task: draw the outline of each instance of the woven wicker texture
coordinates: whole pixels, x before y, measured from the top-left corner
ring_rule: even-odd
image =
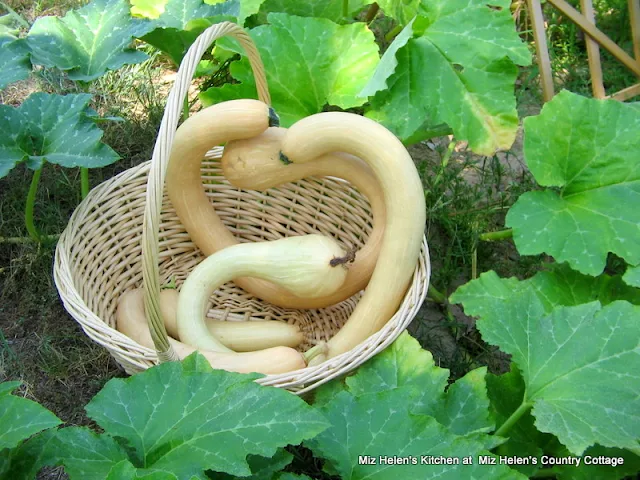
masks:
[[[183,99],[198,61],[214,39],[230,34],[238,39],[247,52],[256,76],[260,100],[270,103],[263,68],[255,48],[247,34],[236,25],[226,22],[208,28],[193,44],[182,63],[168,100],[152,160],[128,170],[93,189],[75,211],[58,243],[54,267],[54,279],[65,307],[90,338],[107,349],[130,375],[160,362],[178,358],[169,345],[159,311],[159,286],[174,278],[178,287],[203,256],[191,241],[163,191],[164,179],[173,136],[182,110]],[[359,192],[345,181],[332,178],[309,178],[262,192],[239,190],[224,180],[218,160],[223,149],[215,148],[208,153],[200,169],[204,188],[218,215],[240,242],[265,241],[299,234],[318,233],[332,236],[348,248],[361,247],[372,230],[370,204]],[[398,311],[383,329],[354,349],[320,365],[285,374],[269,375],[257,381],[262,384],[277,386],[300,394],[353,369],[390,344],[410,323],[426,296],[430,274],[428,251],[425,239],[411,285]],[[231,283],[213,293],[209,316],[230,321],[277,320],[300,325],[306,341],[299,347],[302,352],[319,342],[328,340],[346,321],[358,300],[359,294],[333,307],[315,310],[288,310],[276,307],[251,296]],[[145,288],[145,304],[156,351],[139,345],[115,329],[115,315],[118,298],[126,291],[141,286]]]

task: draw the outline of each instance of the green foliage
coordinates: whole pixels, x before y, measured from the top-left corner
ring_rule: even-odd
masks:
[[[27,78],[31,70],[31,64],[29,60],[29,52],[24,39],[18,39],[10,35],[4,35],[0,32],[0,89],[4,88],[9,84]]]
[[[525,119],[525,153],[527,164],[539,184],[547,189],[523,194],[507,215],[506,225],[512,227],[517,248],[523,254],[528,255],[546,252],[561,262],[566,260],[572,268],[587,274],[598,275],[603,271],[608,252],[612,252],[634,265],[640,263],[640,246],[637,235],[640,218],[640,193],[636,187],[640,178],[636,161],[640,143],[637,132],[640,127],[640,111],[615,100],[597,101],[564,91],[544,106],[540,116]]]
[[[84,94],[60,96],[41,93],[34,93],[17,108],[0,104],[0,131],[5,133],[0,139],[0,178],[4,176],[19,162],[26,161],[28,166],[33,169],[39,169],[45,161],[68,167],[98,167],[111,164],[119,158],[111,148],[100,142],[103,132],[95,125],[94,112],[87,107],[91,95]]]
[[[176,65],[179,65],[190,46],[203,31],[214,23],[226,19],[235,20],[240,14],[240,0],[231,0],[213,5],[204,4],[201,0],[169,0],[163,4],[163,12],[159,17],[151,21],[151,26],[146,34],[141,36],[143,40],[166,53]],[[148,8],[147,15],[152,13]]]
[[[515,33],[508,8],[495,9],[483,2],[451,1],[442,0],[437,2],[409,3],[399,7],[402,11],[410,8],[411,14],[396,12],[393,14],[410,17],[415,9],[419,16],[407,25],[385,54],[389,58],[381,61],[370,85],[364,89],[369,96],[386,84],[389,89],[379,91],[371,100],[371,107],[367,115],[386,126],[403,140],[411,137],[426,122],[432,125],[446,123],[452,128],[457,140],[468,140],[471,149],[478,154],[491,155],[498,149],[509,148],[515,139],[517,119],[513,86],[517,73],[516,65],[528,65],[531,60],[528,50]]]
[[[257,46],[265,66],[273,104],[280,117],[283,126],[287,126],[304,117],[321,111],[326,104],[347,108],[362,105],[367,99],[358,95],[378,62],[377,48],[372,33],[361,23],[341,26],[324,19],[295,17],[285,14],[271,13],[268,17],[270,24],[251,29],[250,33]],[[199,96],[206,105],[230,99],[245,97],[256,97],[255,83],[247,58],[231,64],[231,74],[241,84],[226,84],[222,87],[208,89]],[[241,54],[239,47],[229,42],[220,42],[226,48]]]
[[[486,368],[476,369],[457,381],[445,392],[448,385],[449,372],[445,369],[436,366],[431,353],[421,348],[418,342],[405,332],[388,348],[361,367],[357,374],[346,379],[346,386],[351,394],[357,396],[407,387],[405,394],[411,413],[431,416],[453,433],[459,435],[466,435],[476,432],[487,432],[493,430],[494,424],[488,415],[488,401],[484,379]],[[326,404],[328,393],[320,391],[318,395]],[[335,393],[337,386],[328,387]]]
[[[21,382],[13,381],[0,383],[0,423],[3,427],[0,431],[0,451],[14,448],[32,435],[43,430],[56,426],[62,423],[56,416],[38,404],[28,399],[12,395],[11,392],[20,386]],[[0,462],[0,474],[2,465]]]
[[[261,20],[265,20],[268,13],[276,12],[305,17],[325,18],[337,23],[347,21],[356,13],[366,5],[373,2],[373,0],[348,0],[346,3],[346,12],[344,0],[310,0],[302,2],[291,2],[287,0],[263,0],[260,10],[260,14]]]
[[[106,433],[97,434],[85,427],[73,427],[49,431],[28,441],[12,455],[9,471],[16,479],[32,476],[41,466],[62,464],[71,478],[116,478],[125,473],[131,478],[203,478],[205,469],[243,476],[274,472],[289,463],[292,457],[278,448],[310,438],[326,428],[327,424],[323,417],[300,399],[284,390],[261,386],[254,382],[256,375],[241,375],[211,369],[204,357],[194,354],[181,363],[165,363],[128,379],[112,379],[86,407],[87,412]]]
[[[68,71],[69,78],[73,80],[86,81],[94,80],[110,70],[115,70],[126,64],[140,63],[148,57],[143,52],[129,48],[133,38],[143,36],[150,28],[150,23],[145,20],[134,19],[130,16],[128,0],[93,0],[90,4],[77,10],[71,11],[62,18],[54,17],[41,17],[31,27],[27,40],[33,63]]]
[[[487,467],[476,462],[477,455],[489,455],[488,451],[502,441],[485,434],[493,429],[493,421],[489,418],[488,401],[484,380],[486,369],[474,370],[451,386],[445,394],[448,372],[434,365],[431,354],[421,349],[416,341],[405,332],[387,349],[361,367],[354,376],[347,377],[344,384],[336,383],[320,387],[314,405],[331,421],[331,426],[305,444],[326,460],[325,471],[346,480],[363,478],[390,479],[401,475],[411,478],[468,478],[478,476],[482,478],[522,478],[504,466]],[[404,465],[396,465],[391,468],[379,460],[375,465],[358,462],[359,455],[377,459],[381,456],[395,456],[416,460]],[[460,465],[422,465],[423,456],[459,457]],[[462,458],[472,456],[473,464],[463,465]]]
[[[625,283],[634,287],[640,287],[640,266],[633,267],[629,267],[625,273],[622,278]]]

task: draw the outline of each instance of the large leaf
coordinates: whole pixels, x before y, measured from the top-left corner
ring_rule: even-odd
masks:
[[[547,313],[541,300],[530,288],[520,292],[512,292],[512,300],[496,306],[494,310],[481,313],[477,325],[485,341],[512,355],[512,359],[522,373],[526,387],[526,395],[522,401],[522,409],[533,407],[537,430],[554,434],[575,455],[581,455],[586,448],[596,443],[609,447],[627,448],[637,452],[640,435],[640,398],[637,394],[640,389],[640,328],[640,308],[624,301],[617,301],[603,307],[597,302],[570,307],[560,306]]]
[[[426,122],[434,125],[447,122],[459,140],[468,140],[471,148],[479,154],[492,155],[497,149],[510,147],[515,138],[518,121],[513,92],[517,69],[514,64],[525,65],[530,64],[530,55],[526,46],[519,39],[509,12],[509,3],[503,0],[491,2],[460,0],[435,0],[415,5],[415,1],[407,4],[411,9],[416,9],[419,16],[410,27],[415,39],[406,42],[406,30],[395,41],[404,46],[391,45],[389,55],[396,55],[397,65],[391,60],[382,62],[374,77],[375,84],[366,87],[366,93],[379,89],[383,79],[390,88],[379,92],[372,98],[369,116],[382,123],[403,139],[409,138]],[[501,9],[492,8],[496,3]]]
[[[142,37],[143,40],[166,53],[178,66],[188,49],[198,36],[208,27],[217,21],[228,19],[234,20],[240,16],[240,0],[229,0],[225,2],[218,2],[213,5],[208,5],[199,0],[169,0],[162,6],[163,12],[159,17],[151,22],[150,32]]]
[[[560,261],[567,261],[575,270],[595,276],[603,271],[608,252],[613,252],[634,266],[640,263],[640,237],[637,232],[640,219],[640,171],[637,167],[637,155],[640,150],[640,111],[618,101],[589,99],[563,90],[544,106],[540,115],[524,119],[525,141],[524,148],[527,165],[540,185],[549,188],[543,191],[528,192],[521,196],[508,213],[505,223],[513,229],[514,240],[520,253],[528,255],[546,252]]]
[[[13,448],[32,435],[43,430],[54,427],[62,423],[54,414],[37,403],[22,397],[11,395],[10,392],[20,386],[21,382],[13,381],[15,382],[8,382],[0,383],[0,433],[0,451],[7,448]]]
[[[534,277],[520,282],[515,278],[501,278],[493,271],[485,272],[476,279],[460,287],[450,298],[451,302],[464,304],[466,314],[487,317],[499,314],[505,304],[514,301],[514,293],[527,290],[535,293],[542,304],[546,313],[551,312],[558,305],[573,306],[591,302],[596,300],[605,305],[617,300],[625,300],[640,306],[640,290],[630,287],[623,282],[620,276],[611,276],[604,274],[598,277],[584,275],[569,268],[565,263],[544,271],[538,272]]]
[[[327,424],[322,416],[297,397],[281,389],[261,386],[254,382],[256,375],[242,375],[219,371],[203,371],[202,365],[192,358],[184,363],[165,363],[127,379],[112,379],[86,407],[87,413],[110,435],[118,438],[126,447],[134,465],[145,465],[148,472],[166,472],[181,478],[201,477],[207,469],[243,476],[251,475],[251,470],[246,458],[248,454],[272,458],[278,447],[298,443],[313,436],[326,428]]]
[[[71,427],[58,430],[48,431],[31,439],[19,448],[12,457],[11,468],[11,478],[32,478],[43,466],[64,465],[66,471],[71,479],[98,478],[107,478],[115,465],[127,459],[127,454],[114,439],[106,435],[99,435],[87,428],[81,427]]]
[[[247,461],[250,467],[251,472],[251,476],[238,477],[223,473],[216,472],[214,476],[215,480],[237,480],[241,478],[245,480],[271,480],[275,474],[291,463],[293,455],[283,449],[279,449],[273,457],[269,458],[252,455],[247,456]]]
[[[129,48],[133,38],[144,35],[151,28],[150,21],[131,18],[129,11],[129,4],[127,0],[95,0],[80,9],[68,12],[63,18],[53,17],[40,17],[32,26],[27,37],[33,63],[68,71],[69,78],[73,80],[90,81],[102,76],[109,70],[115,70],[126,64],[133,64],[143,62],[148,56],[142,52]]]
[[[130,0],[131,7],[130,12],[132,16],[151,19],[157,19],[164,13],[166,6],[169,0]]]
[[[20,39],[7,35],[0,35],[0,89],[4,88],[9,84],[27,78],[31,70],[31,64],[29,58],[29,50],[24,39]]]
[[[270,24],[251,29],[250,33],[258,48],[265,66],[273,104],[280,117],[283,126],[289,126],[299,119],[321,111],[326,104],[347,108],[362,105],[367,99],[358,95],[372,73],[379,59],[373,33],[362,23],[341,26],[325,19],[295,17],[273,12],[268,17]],[[256,97],[255,83],[247,58],[231,64],[231,73],[241,84],[227,84],[221,88],[212,88],[201,94],[200,98],[206,105],[235,98]],[[221,42],[225,47],[242,54],[238,46],[227,42]]]
[[[636,287],[640,287],[640,266],[631,266],[633,267],[628,267],[625,273],[622,278],[626,284]]]
[[[268,13],[275,12],[286,13],[292,15],[306,17],[325,18],[337,23],[347,21],[367,4],[373,3],[373,0],[348,0],[346,7],[346,17],[344,9],[345,5],[343,0],[309,0],[302,2],[292,2],[289,0],[264,0],[260,9],[261,18],[258,21],[263,21]]]
[[[31,168],[38,169],[44,160],[67,167],[101,167],[112,163],[120,157],[108,146],[100,142],[103,133],[95,124],[94,119],[88,116],[92,112],[87,106],[91,96],[86,94],[60,96],[42,93],[35,93],[30,96],[17,108],[0,104],[0,131],[5,133],[0,139],[0,178],[7,174],[17,163],[26,160]]]
[[[551,472],[556,474],[558,480],[616,480],[624,478],[635,478],[640,471],[640,457],[626,450],[611,448],[606,448],[599,446],[595,446],[586,450],[581,460],[580,465],[555,465],[551,467]],[[553,452],[553,457],[560,458],[565,458],[571,456],[570,452],[565,449],[560,449]]]
[[[431,353],[421,348],[417,341],[405,331],[392,345],[360,367],[355,375],[346,378],[346,384],[351,394],[357,396],[409,386],[410,395],[404,400],[409,403],[411,413],[432,416],[453,433],[463,435],[475,432],[486,432],[493,429],[494,424],[489,415],[489,404],[484,379],[486,368],[473,370],[457,381],[445,392],[448,383],[449,371],[436,366]]]
[[[316,455],[326,459],[325,469],[328,473],[338,475],[342,480],[415,478],[426,479],[434,478],[445,479],[476,478],[481,479],[526,478],[503,465],[479,465],[477,459],[479,455],[489,455],[483,443],[473,438],[456,436],[430,416],[411,414],[407,397],[410,393],[411,387],[401,387],[382,392],[368,394],[357,397],[346,391],[342,391],[329,401],[317,407],[331,422],[331,427],[306,443]],[[396,465],[385,463],[385,459],[398,460],[404,463]],[[441,457],[447,457],[458,464],[446,465]]]
[[[497,447],[495,453],[501,456],[510,457],[533,458],[539,459],[551,447],[555,446],[558,442],[554,436],[537,430],[534,425],[534,417],[527,411],[517,422],[511,430],[507,433],[508,441]],[[491,403],[491,410],[496,419],[498,425],[504,424],[511,415],[518,409],[525,394],[525,384],[519,371],[512,365],[511,372],[498,376],[489,373],[486,378],[488,393]],[[532,475],[541,468],[541,462],[531,463],[520,465],[514,465],[513,468],[528,476]]]

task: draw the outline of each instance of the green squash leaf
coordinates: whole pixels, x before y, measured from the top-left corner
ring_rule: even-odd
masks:
[[[259,23],[264,23],[265,19],[268,21],[267,14],[274,12],[285,13],[296,16],[305,17],[325,18],[337,23],[348,21],[367,4],[373,3],[373,0],[348,0],[347,7],[347,17],[344,16],[344,0],[309,0],[302,2],[292,2],[289,0],[264,0],[260,9]]]
[[[550,446],[560,445],[555,437],[549,434],[538,431],[534,425],[535,420],[530,411],[524,414],[507,434],[509,440],[496,448],[495,453],[500,456],[511,457],[526,457],[540,459],[544,453],[549,451]],[[518,408],[525,395],[525,383],[518,369],[512,363],[511,372],[501,375],[488,374],[486,379],[488,394],[491,404],[491,411],[495,418],[498,425],[502,425]],[[513,468],[530,477],[541,468],[540,462],[534,465],[532,459],[530,464],[512,465]]]
[[[286,127],[307,116],[320,112],[328,103],[345,109],[361,105],[367,100],[359,95],[379,60],[377,47],[372,32],[362,23],[341,26],[325,19],[296,17],[273,12],[268,17],[270,24],[253,28],[250,33],[258,48],[265,66],[273,105],[280,116],[282,125]],[[247,58],[231,65],[231,74],[241,84],[228,84],[221,88],[211,88],[200,94],[200,99],[207,105],[235,98],[256,97],[255,83]],[[229,42],[220,42],[227,48],[235,52],[242,53],[238,46]]]
[[[581,455],[586,448],[596,443],[609,447],[637,449],[640,436],[640,378],[636,373],[640,370],[640,331],[637,327],[640,320],[640,308],[624,301],[617,301],[603,307],[597,302],[570,307],[560,306],[547,313],[541,300],[530,288],[520,292],[512,292],[512,299],[504,303],[492,313],[482,313],[476,324],[485,341],[512,355],[512,360],[522,372],[526,387],[526,395],[522,404],[531,408],[537,430],[554,434],[575,455]]]
[[[27,78],[32,68],[29,58],[29,50],[24,39],[20,39],[7,35],[0,35],[0,90],[12,83]]]
[[[472,371],[457,381],[445,392],[448,383],[449,371],[436,366],[431,353],[421,348],[417,341],[405,331],[393,344],[360,367],[355,375],[346,378],[346,384],[351,394],[357,396],[405,387],[409,387],[410,394],[405,401],[409,403],[411,413],[432,416],[456,435],[465,435],[475,432],[487,432],[493,430],[494,424],[488,412],[489,403],[484,380],[486,368],[480,368]]]
[[[411,404],[406,400],[412,388],[402,387],[382,392],[368,394],[356,397],[346,391],[342,391],[327,403],[317,407],[331,422],[331,427],[305,443],[316,455],[326,459],[325,472],[339,476],[342,480],[369,479],[376,480],[404,478],[440,479],[481,478],[491,479],[514,478],[527,478],[503,465],[490,466],[477,464],[477,455],[489,455],[483,443],[471,437],[456,436],[431,417],[411,414]],[[458,465],[421,464],[423,460],[428,461],[432,458],[442,456],[460,459]],[[380,462],[380,457],[395,456],[409,458],[409,464],[389,465]],[[376,464],[365,464],[360,461],[364,457],[374,457]],[[462,465],[464,457],[471,457],[473,464]]]
[[[238,477],[224,473],[215,472],[213,476],[216,480],[239,480],[240,478],[244,480],[271,480],[275,474],[291,463],[293,455],[283,449],[278,449],[277,453],[271,458],[264,457],[253,455],[248,455],[247,459],[251,472],[251,476]]]
[[[132,16],[137,17],[151,19],[157,19],[164,13],[166,6],[169,0],[130,0],[131,7],[130,12]]]
[[[39,18],[32,26],[27,37],[27,43],[31,51],[32,63],[49,67],[55,67],[68,72],[69,78],[73,80],[90,81],[102,76],[109,70],[116,70],[126,64],[135,64],[143,61],[149,57],[142,52],[129,48],[133,38],[139,37],[148,32],[151,26],[149,21],[131,18],[129,11],[129,4],[127,0],[95,0],[78,10],[69,11],[63,18],[49,16]]]
[[[10,392],[19,387],[22,382],[5,382],[0,384],[0,451],[7,448],[14,448],[27,438],[43,430],[54,427],[62,423],[54,414],[37,403],[22,397],[11,395]]]
[[[127,459],[126,453],[115,440],[106,435],[99,435],[85,427],[69,427],[64,429],[46,431],[26,442],[12,455],[10,472],[12,478],[32,478],[44,466],[64,465],[65,470],[69,475],[71,479],[96,478],[107,478],[115,465]]]
[[[574,306],[598,300],[603,306],[617,300],[625,300],[640,306],[640,291],[625,284],[620,276],[610,276],[605,274],[595,277],[581,274],[564,264],[552,266],[550,270],[538,272],[534,277],[520,282],[515,278],[501,278],[493,271],[482,273],[479,277],[458,288],[450,298],[451,303],[462,303],[468,315],[487,317],[499,315],[505,304],[512,301],[514,293],[528,291],[535,293],[543,306],[545,313],[550,313],[557,305]]]
[[[199,0],[168,0],[164,6],[164,11],[158,18],[150,22],[151,27],[141,39],[166,53],[176,65],[179,65],[190,46],[203,31],[214,23],[227,19],[235,20],[240,14],[240,0],[231,0],[213,5],[208,5]]]
[[[8,132],[0,138],[0,178],[4,176],[19,162],[26,160],[30,168],[39,169],[45,160],[66,167],[101,167],[115,162],[119,157],[111,148],[100,142],[103,132],[96,126],[93,118],[86,115],[92,112],[87,106],[92,96],[86,94],[59,96],[39,92],[31,95],[17,108],[0,104],[0,131]]]
[[[556,474],[558,480],[616,480],[628,477],[632,477],[640,472],[640,456],[634,454],[626,450],[613,448],[607,448],[597,445],[586,450],[579,466],[571,465],[552,466],[551,472]],[[565,449],[559,449],[553,452],[554,456],[559,457],[565,457],[570,456],[570,452]],[[611,464],[592,464],[596,461],[616,461],[616,467]]]
[[[302,474],[296,474],[288,472],[284,472],[280,474],[273,477],[273,480],[312,480],[311,478],[306,475]]]
[[[361,96],[366,97],[371,96],[381,90],[386,90],[389,86],[387,82],[388,78],[395,72],[398,65],[398,60],[396,56],[399,50],[406,45],[413,36],[413,24],[414,20],[411,20],[394,39],[383,55],[371,78],[360,93]]]
[[[379,0],[377,3],[386,15],[393,18],[398,21],[400,25],[408,25],[413,18],[417,15],[421,4],[421,0],[405,0],[401,1],[393,0]]]
[[[187,366],[174,362],[162,364],[128,379],[112,379],[86,407],[87,413],[110,435],[118,438],[125,444],[134,465],[146,465],[149,472],[168,472],[180,478],[201,477],[207,469],[246,477],[252,473],[246,458],[248,454],[271,458],[280,446],[298,443],[313,436],[326,428],[327,424],[324,418],[299,398],[281,389],[261,386],[254,382],[256,375],[241,375],[222,371],[202,372],[196,361]]]
[[[506,216],[506,224],[513,229],[514,240],[520,254],[531,255],[546,252],[560,262],[568,262],[571,267],[585,274],[598,275],[603,271],[608,252],[614,253],[633,265],[640,263],[640,238],[637,233],[640,222],[640,172],[637,168],[637,153],[640,149],[640,111],[618,101],[589,99],[563,90],[544,106],[540,115],[527,118],[524,123],[525,135],[524,149],[527,164],[539,184],[549,189],[525,193],[519,198]]]
[[[468,140],[470,148],[478,154],[491,155],[498,149],[509,148],[515,139],[518,122],[513,91],[517,70],[514,64],[527,65],[531,62],[529,51],[517,35],[508,7],[497,10],[485,2],[462,0],[439,0],[420,3],[418,7],[411,1],[407,6],[411,9],[417,8],[418,16],[411,26],[414,38],[390,53],[396,57],[397,67],[390,61],[382,62],[374,77],[375,84],[366,87],[366,93],[380,88],[380,79],[385,79],[388,89],[378,92],[371,100],[371,108],[366,115],[385,125],[403,140],[409,138],[426,122],[435,125],[446,122],[459,140]],[[403,44],[409,32],[405,30],[397,41]]]
[[[640,288],[640,266],[632,266],[628,267],[625,273],[622,278],[626,284],[631,286]]]

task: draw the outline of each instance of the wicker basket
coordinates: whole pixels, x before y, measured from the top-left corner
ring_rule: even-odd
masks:
[[[237,39],[247,53],[255,75],[259,98],[266,103],[270,103],[263,67],[254,44],[244,30],[232,23],[225,22],[209,27],[193,44],[182,63],[169,97],[151,161],[130,169],[94,188],[75,211],[57,245],[54,269],[54,279],[65,308],[80,324],[88,336],[107,349],[128,374],[132,374],[175,357],[169,346],[158,308],[160,285],[174,278],[178,287],[203,256],[191,241],[163,191],[164,180],[173,138],[182,109],[183,101],[199,59],[215,39],[229,34]],[[246,191],[234,188],[223,177],[218,160],[223,150],[217,147],[208,153],[202,164],[203,185],[219,216],[240,242],[255,242],[308,233],[320,233],[332,236],[349,248],[362,246],[373,227],[369,202],[347,182],[332,178],[309,178],[262,192]],[[430,273],[428,248],[425,239],[420,257],[409,289],[398,311],[383,329],[355,348],[320,365],[285,374],[269,375],[257,380],[261,384],[281,387],[300,394],[353,369],[389,345],[410,323],[426,296]],[[331,337],[345,323],[361,294],[331,307],[314,310],[289,310],[276,307],[251,296],[232,284],[227,284],[213,294],[209,316],[229,321],[276,320],[298,324],[306,337],[301,351]],[[145,300],[156,351],[142,346],[114,329],[118,296],[142,285],[145,289]]]

